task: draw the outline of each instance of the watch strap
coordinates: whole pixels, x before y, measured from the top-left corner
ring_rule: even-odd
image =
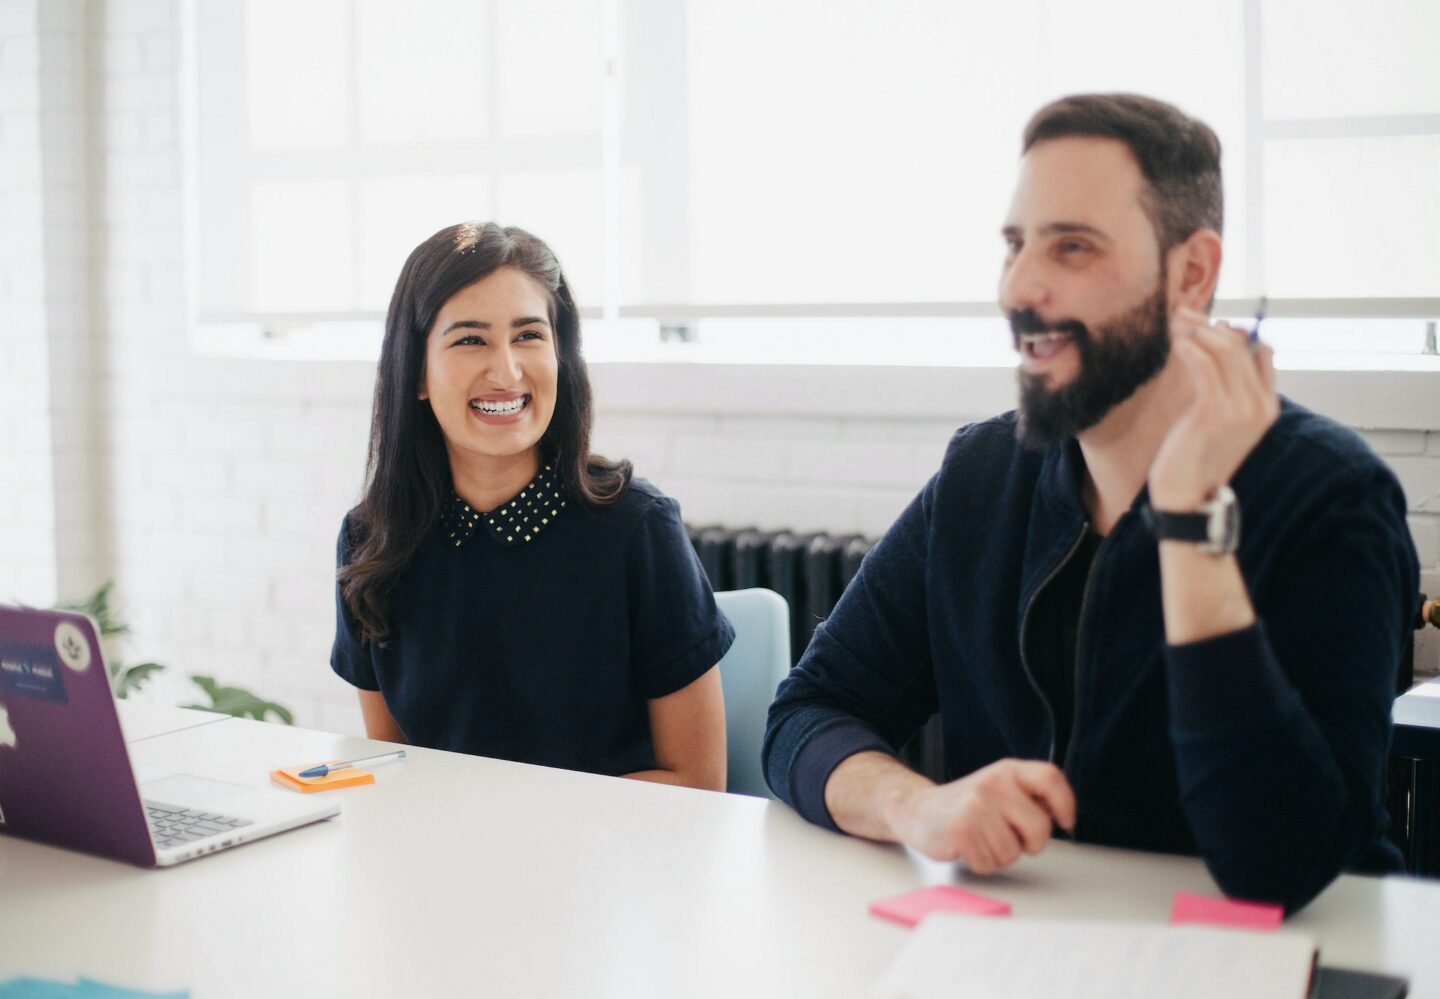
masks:
[[[1141,513],[1146,527],[1157,540],[1174,540],[1198,543],[1209,541],[1209,522],[1210,518],[1208,513],[1179,513],[1159,511],[1146,503]]]

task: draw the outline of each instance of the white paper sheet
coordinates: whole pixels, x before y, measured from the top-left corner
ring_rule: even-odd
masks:
[[[1306,999],[1316,951],[1309,938],[1285,932],[1263,933],[1196,926],[1165,926],[934,914],[926,918],[870,992],[874,999],[951,999],[970,996],[1003,999]]]

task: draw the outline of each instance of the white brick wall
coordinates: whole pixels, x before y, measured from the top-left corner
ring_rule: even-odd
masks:
[[[47,297],[45,204],[50,193],[43,168],[46,112],[58,109],[47,105],[40,54],[47,37],[37,0],[0,0],[0,234],[0,360],[0,423],[6,428],[0,453],[0,492],[6,494],[0,525],[0,598],[45,602],[55,599],[60,568],[56,548],[56,498],[50,406],[50,302]]]
[[[188,702],[199,695],[182,674],[207,673],[289,705],[303,725],[359,731],[354,694],[327,669],[333,625],[333,545],[340,518],[357,496],[364,459],[373,366],[352,362],[222,361],[193,355],[184,328],[176,6],[172,0],[128,0],[103,5],[103,17],[81,0],[61,0],[42,24],[37,0],[0,0],[0,251],[0,598],[76,595],[113,576],[136,634],[124,654],[167,662],[175,673],[150,692],[154,698]],[[726,387],[687,396],[688,390],[598,368],[597,451],[633,458],[639,472],[679,499],[689,521],[880,534],[934,470],[956,424],[1004,408],[1011,393],[963,376],[907,419],[848,413],[844,404],[867,379],[834,368],[808,386],[795,386],[784,372],[756,368],[745,383],[762,405],[747,405]],[[40,99],[83,101],[87,90],[75,81],[74,25],[84,26],[99,64],[82,67],[96,80],[81,151],[88,156],[89,213],[56,196],[47,211],[42,200]],[[1410,523],[1433,589],[1440,589],[1440,430],[1388,429],[1414,425],[1414,418],[1364,430],[1373,447],[1395,465],[1412,500]],[[53,359],[81,362],[61,341],[87,308],[96,337],[86,348],[97,358],[88,407],[51,406]],[[78,580],[79,561],[62,575],[56,515],[73,525],[89,520],[90,579]],[[41,250],[51,235],[98,248],[92,258],[45,259]],[[50,464],[60,454],[100,469],[94,481]],[[905,379],[933,396],[934,372],[886,375],[904,391]],[[1429,643],[1421,665],[1440,666],[1440,643]],[[59,171],[43,183],[56,191],[76,178]],[[59,78],[46,77],[45,51],[57,52],[52,65]],[[76,493],[99,499],[88,509]],[[45,290],[53,270],[58,291]]]

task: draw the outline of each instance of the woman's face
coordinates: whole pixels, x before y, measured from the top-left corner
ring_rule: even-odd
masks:
[[[429,401],[445,438],[453,472],[463,467],[483,475],[488,466],[503,466],[505,460],[537,448],[552,418],[556,401],[558,366],[555,332],[550,325],[550,296],[541,284],[524,272],[507,265],[461,290],[445,302],[428,334],[424,373],[419,398]]]

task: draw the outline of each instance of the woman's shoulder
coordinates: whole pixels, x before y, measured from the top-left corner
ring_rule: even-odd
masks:
[[[336,543],[337,551],[337,565],[348,565],[356,551],[370,534],[370,525],[363,515],[362,508],[357,506],[343,514]]]
[[[629,484],[619,497],[609,502],[589,505],[589,514],[611,526],[642,522],[648,517],[674,510],[678,518],[678,504],[647,479],[638,476],[630,477]]]

